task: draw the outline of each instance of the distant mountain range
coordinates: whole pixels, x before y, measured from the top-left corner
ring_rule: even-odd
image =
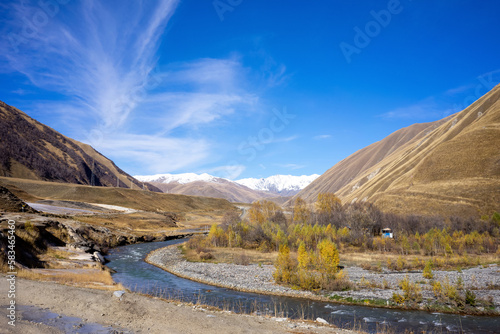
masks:
[[[359,201],[373,202],[383,210],[398,213],[455,216],[478,216],[500,210],[500,84],[496,87],[463,111],[432,123],[416,124],[400,130],[377,142],[355,153],[338,163],[310,184],[297,195],[309,202],[314,202],[320,192],[335,192],[344,203]]]
[[[302,176],[280,175],[273,176],[263,179],[255,179],[251,178],[232,181],[227,179],[216,177],[205,173],[203,174],[185,173],[183,174],[163,174],[144,176],[135,176],[135,178],[143,182],[147,182],[155,186],[165,192],[172,193],[198,196],[202,196],[224,198],[234,202],[239,202],[250,203],[256,200],[267,198],[283,202],[283,198],[295,195],[302,189],[320,175]]]
[[[49,181],[53,181],[87,185],[119,187],[126,188],[134,187],[138,189],[143,187],[155,191],[161,191],[151,185],[143,184],[119,168],[110,160],[98,152],[89,145],[82,143],[61,134],[49,127],[31,118],[23,112],[0,101],[0,176]]]
[[[276,175],[265,178],[255,179],[257,178],[249,178],[237,180],[235,182],[254,190],[263,191],[273,193],[284,197],[288,196],[292,196],[296,194],[320,176],[317,173],[312,175],[293,176],[291,175]]]

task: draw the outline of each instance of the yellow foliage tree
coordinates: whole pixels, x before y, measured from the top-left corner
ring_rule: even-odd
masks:
[[[256,223],[260,225],[267,221],[279,210],[280,210],[279,206],[275,203],[267,200],[263,200],[261,201],[257,201],[253,203],[249,211],[249,218],[251,222]]]
[[[318,197],[316,204],[316,210],[320,213],[327,214],[329,215],[338,210],[341,206],[341,202],[340,200],[335,194],[331,193],[320,193],[319,192]]]
[[[310,262],[310,257],[308,253],[304,242],[302,240],[301,242],[298,249],[298,264],[299,268],[304,269],[305,269],[309,266]]]
[[[275,266],[276,269],[273,275],[274,278],[277,283],[290,283],[294,281],[296,272],[296,265],[290,255],[290,251],[289,247],[285,244],[280,246],[277,261],[276,259]]]
[[[331,241],[327,239],[323,239],[317,246],[318,254],[318,271],[325,274],[329,277],[333,277],[338,270],[339,258],[339,254],[336,245]]]
[[[299,195],[295,201],[293,211],[293,220],[295,223],[304,224],[306,223],[310,215],[310,211],[307,206],[307,204]]]

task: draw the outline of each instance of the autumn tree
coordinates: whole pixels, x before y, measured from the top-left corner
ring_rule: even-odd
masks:
[[[331,193],[320,193],[319,192],[318,197],[316,204],[316,209],[318,214],[323,214],[328,216],[333,214],[336,211],[340,210],[341,206],[341,202],[340,200],[335,194]]]
[[[339,254],[336,245],[331,241],[327,239],[323,239],[317,246],[318,256],[317,263],[317,269],[327,277],[330,278],[334,277],[338,270],[339,260]]]
[[[308,207],[306,202],[299,196],[295,201],[293,211],[293,219],[294,223],[301,224],[305,224],[308,220],[310,215],[310,211]]]
[[[275,263],[275,267],[276,269],[273,275],[277,283],[290,283],[295,280],[296,268],[297,268],[296,263],[292,258],[290,254],[290,249],[286,244],[282,244],[279,249],[278,257]]]
[[[251,222],[255,223],[260,225],[267,221],[272,217],[279,211],[280,211],[280,207],[276,203],[265,200],[257,201],[253,203],[249,211],[249,218]]]
[[[298,265],[300,269],[306,269],[308,268],[311,261],[310,260],[310,256],[307,250],[304,242],[302,241],[299,246],[298,251]]]

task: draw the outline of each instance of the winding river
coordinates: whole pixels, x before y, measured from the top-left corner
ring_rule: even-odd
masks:
[[[500,317],[488,317],[464,316],[418,311],[409,311],[327,303],[287,297],[279,297],[240,292],[228,289],[211,286],[180,278],[145,262],[144,258],[150,252],[155,249],[183,242],[185,240],[170,240],[170,241],[129,245],[112,249],[106,259],[110,261],[107,266],[117,271],[113,276],[116,281],[121,283],[130,290],[168,298],[173,298],[188,302],[198,302],[238,312],[268,314],[279,317],[299,318],[303,317],[313,319],[320,317],[342,328],[351,329],[355,326],[371,333],[386,327],[395,332],[403,332],[407,329],[430,332],[447,333],[500,333]]]

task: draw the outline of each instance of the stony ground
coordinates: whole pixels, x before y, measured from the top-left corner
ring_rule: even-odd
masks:
[[[375,273],[358,267],[345,268],[351,280],[364,287],[357,291],[347,291],[335,293],[344,297],[351,297],[359,299],[369,298],[370,299],[391,299],[393,292],[401,292],[398,286],[399,282],[408,276],[411,281],[421,284],[423,297],[431,299],[433,295],[429,281],[423,277],[422,272],[412,272],[408,273],[390,272]],[[462,270],[462,272],[452,271],[441,271],[437,270],[433,271],[435,281],[445,282],[447,278],[451,284],[455,284],[460,277],[465,287],[474,290],[478,298],[484,298],[492,296],[497,309],[500,309],[500,290],[497,289],[500,285],[500,267],[496,265],[491,265],[485,268],[481,266]],[[492,290],[487,287],[495,285],[497,290]],[[385,286],[390,288],[382,288]]]
[[[122,333],[195,334],[248,333],[301,333],[305,334],[314,333],[354,333],[347,330],[339,330],[319,323],[292,321],[286,319],[244,315],[206,309],[202,307],[166,301],[134,293],[126,293],[119,297],[114,296],[113,292],[72,287],[59,284],[18,279],[16,283],[16,300],[17,310],[15,327],[8,325],[7,306],[10,301],[7,294],[9,287],[6,279],[1,279],[0,287],[0,333],[39,334],[74,333]]]
[[[182,257],[181,251],[176,247],[168,247],[154,251],[148,256],[147,261],[176,275],[205,283],[239,290],[270,294],[318,298],[318,296],[310,292],[294,290],[274,283],[272,275],[275,266],[269,265],[250,265],[246,266],[222,263],[216,264],[212,263],[192,262],[185,261]],[[347,267],[346,271],[350,280],[357,284],[357,289],[334,293],[343,297],[352,297],[358,299],[391,299],[394,292],[402,293],[397,285],[407,274],[411,281],[416,282],[421,285],[424,298],[434,298],[428,279],[423,278],[422,272],[401,273],[397,272],[387,272],[377,273],[357,267]],[[492,297],[497,309],[500,309],[500,267],[496,265],[491,265],[487,267],[477,267],[460,271],[434,271],[434,279],[443,282],[447,279],[453,284],[461,277],[465,287],[473,289],[478,298]],[[496,290],[487,289],[490,286],[496,286]]]

